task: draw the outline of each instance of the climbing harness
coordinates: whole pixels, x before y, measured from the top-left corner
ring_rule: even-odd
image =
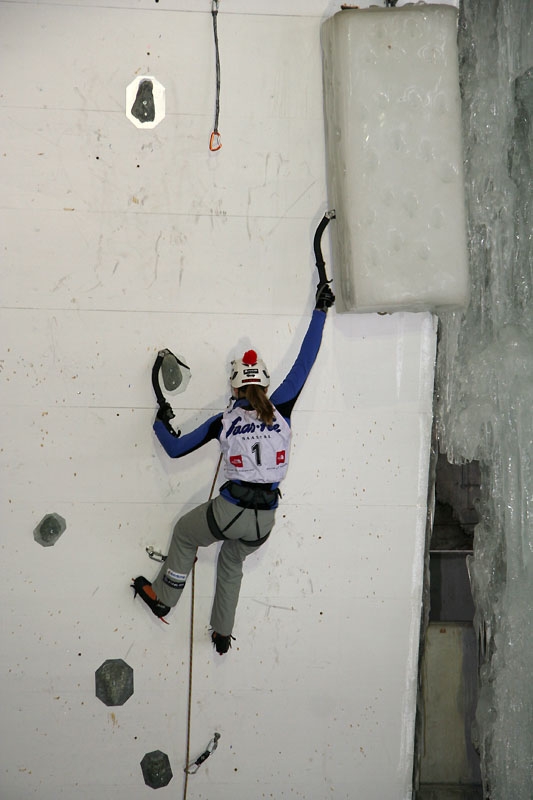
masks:
[[[220,75],[220,64],[217,22],[219,0],[212,0],[212,6],[211,10],[213,23],[213,28],[215,48],[216,82],[215,117],[213,130],[210,137],[209,147],[210,151],[215,152],[222,148],[221,137],[218,128],[220,105],[220,86],[221,82]]]
[[[201,765],[216,749],[218,745],[218,741],[220,738],[220,734],[217,732],[215,732],[213,737],[209,743],[205,751],[194,761],[189,764],[184,770],[189,774],[196,774],[196,773]]]
[[[272,484],[262,484],[252,483],[242,480],[238,482],[232,481],[228,481],[221,486],[221,491],[227,489],[237,505],[246,508],[252,508],[260,510],[269,510],[273,508],[277,498],[281,497],[281,491],[277,488],[272,488]]]
[[[263,544],[268,539],[270,532],[261,538],[258,517],[258,510],[271,510],[280,494],[279,489],[271,489],[270,485],[249,483],[244,481],[237,483],[233,481],[228,481],[221,487],[221,491],[226,489],[236,501],[236,505],[241,509],[222,530],[215,520],[212,504],[208,505],[206,516],[211,534],[219,541],[228,539],[225,533],[241,516],[246,509],[253,509],[255,513],[256,529],[257,536],[255,540],[239,539],[245,545],[255,548]]]
[[[214,517],[211,503],[207,509],[206,517],[210,531],[214,538],[220,541],[228,539],[228,537],[224,533],[239,519],[246,509],[242,508],[229,523],[222,529],[219,528]],[[258,523],[257,509],[255,509],[255,513],[257,537],[256,540],[249,540],[241,539],[237,540],[250,547],[257,547],[264,543],[268,538],[270,533],[262,537],[260,536],[259,521]]]
[[[190,762],[190,749],[191,727],[192,705],[192,687],[193,665],[193,648],[194,626],[195,576],[195,562],[191,571],[191,603],[190,622],[189,645],[189,670],[188,693],[187,727],[186,738],[186,755],[185,760],[186,766],[184,770],[185,776],[183,796],[183,800],[186,800],[187,796],[189,774],[195,774],[189,772]],[[212,499],[223,456],[221,452],[215,472],[210,490],[208,501]],[[217,739],[215,745],[212,749],[214,750],[219,739]]]

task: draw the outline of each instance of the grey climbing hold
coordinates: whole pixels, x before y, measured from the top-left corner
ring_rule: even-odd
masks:
[[[154,129],[165,117],[165,88],[154,76],[137,76],[126,88],[126,117],[139,129]]]
[[[106,661],[95,671],[96,696],[105,704],[109,706],[114,706],[123,705],[133,693],[133,669],[125,662],[121,659],[111,659]]]
[[[161,374],[163,379],[163,383],[167,391],[175,391],[181,384],[183,380],[183,374],[180,367],[180,363],[174,354],[169,351],[164,356],[161,366]]]
[[[145,783],[150,787],[156,789],[168,785],[173,776],[168,756],[160,750],[156,750],[146,754],[140,762]]]
[[[53,546],[65,530],[66,526],[65,519],[55,512],[44,516],[42,520],[34,530],[33,534],[35,541],[45,547]]]
[[[142,123],[149,122],[153,122],[155,118],[155,104],[153,94],[153,84],[151,80],[145,79],[140,82],[138,88],[136,97],[131,109],[131,114]]]

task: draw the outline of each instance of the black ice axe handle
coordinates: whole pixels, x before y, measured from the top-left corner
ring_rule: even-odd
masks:
[[[181,431],[175,431],[170,424],[170,420],[176,417],[170,404],[166,401],[160,386],[159,379],[160,368],[164,358],[168,355],[173,355],[169,349],[165,349],[159,351],[154,363],[152,370],[152,383],[153,387],[159,407],[159,411],[157,416],[163,423],[169,432],[176,437],[180,436]],[[181,361],[174,356],[180,365],[184,366]]]
[[[335,210],[330,210],[325,213],[315,232],[314,241],[314,250],[319,279],[319,285],[329,283],[325,269],[325,262],[323,258],[321,247],[321,241],[323,233],[330,221],[336,217]]]
[[[158,404],[161,410],[167,404],[161,389],[159,382],[159,373],[163,360],[170,352],[167,348],[159,351],[154,363],[152,370],[152,383]]]

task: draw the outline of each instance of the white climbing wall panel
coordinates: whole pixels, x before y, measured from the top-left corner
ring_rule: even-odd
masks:
[[[166,346],[188,359],[192,381],[174,404],[183,431],[226,406],[228,361],[253,344],[270,366],[273,382],[280,381],[296,356],[312,308],[316,275],[311,246],[314,231],[327,206],[320,31],[324,17],[338,10],[325,0],[258,4],[222,0],[218,19],[222,74],[220,129],[223,147],[216,155],[208,151],[214,108],[214,51],[210,3],[147,0],[0,2],[2,73],[0,128],[1,322],[2,603],[0,796],[6,800],[135,800],[150,796],[139,765],[146,752],[167,753],[174,776],[156,797],[182,797],[186,736],[190,586],[165,627],[133,598],[128,582],[139,573],[154,577],[157,567],[144,553],[147,545],[165,551],[177,515],[207,498],[218,460],[213,444],[178,462],[166,458],[151,431],[155,402],[149,380],[157,349]],[[216,550],[202,551],[197,563],[191,757],[201,754],[216,730],[222,735],[217,750],[188,783],[189,800],[257,800],[264,798],[403,800],[410,796],[428,460],[431,425],[435,327],[431,314],[344,315],[330,312],[317,365],[295,409],[292,461],[274,535],[247,563],[232,652],[222,658],[213,653],[208,633]],[[153,130],[138,129],[125,115],[125,89],[139,75],[154,76],[165,90],[165,117]],[[134,671],[134,694],[121,706],[108,707],[95,696],[95,672],[107,659],[123,659]],[[37,524],[49,512],[63,516],[67,528],[53,546],[44,547],[32,538]],[[329,262],[328,232],[323,250]]]

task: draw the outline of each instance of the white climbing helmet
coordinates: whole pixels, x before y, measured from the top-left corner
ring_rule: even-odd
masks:
[[[269,387],[270,379],[265,363],[259,358],[254,350],[249,350],[244,353],[242,359],[232,360],[230,378],[230,383],[233,388],[240,388],[252,384],[258,385],[264,387]]]

